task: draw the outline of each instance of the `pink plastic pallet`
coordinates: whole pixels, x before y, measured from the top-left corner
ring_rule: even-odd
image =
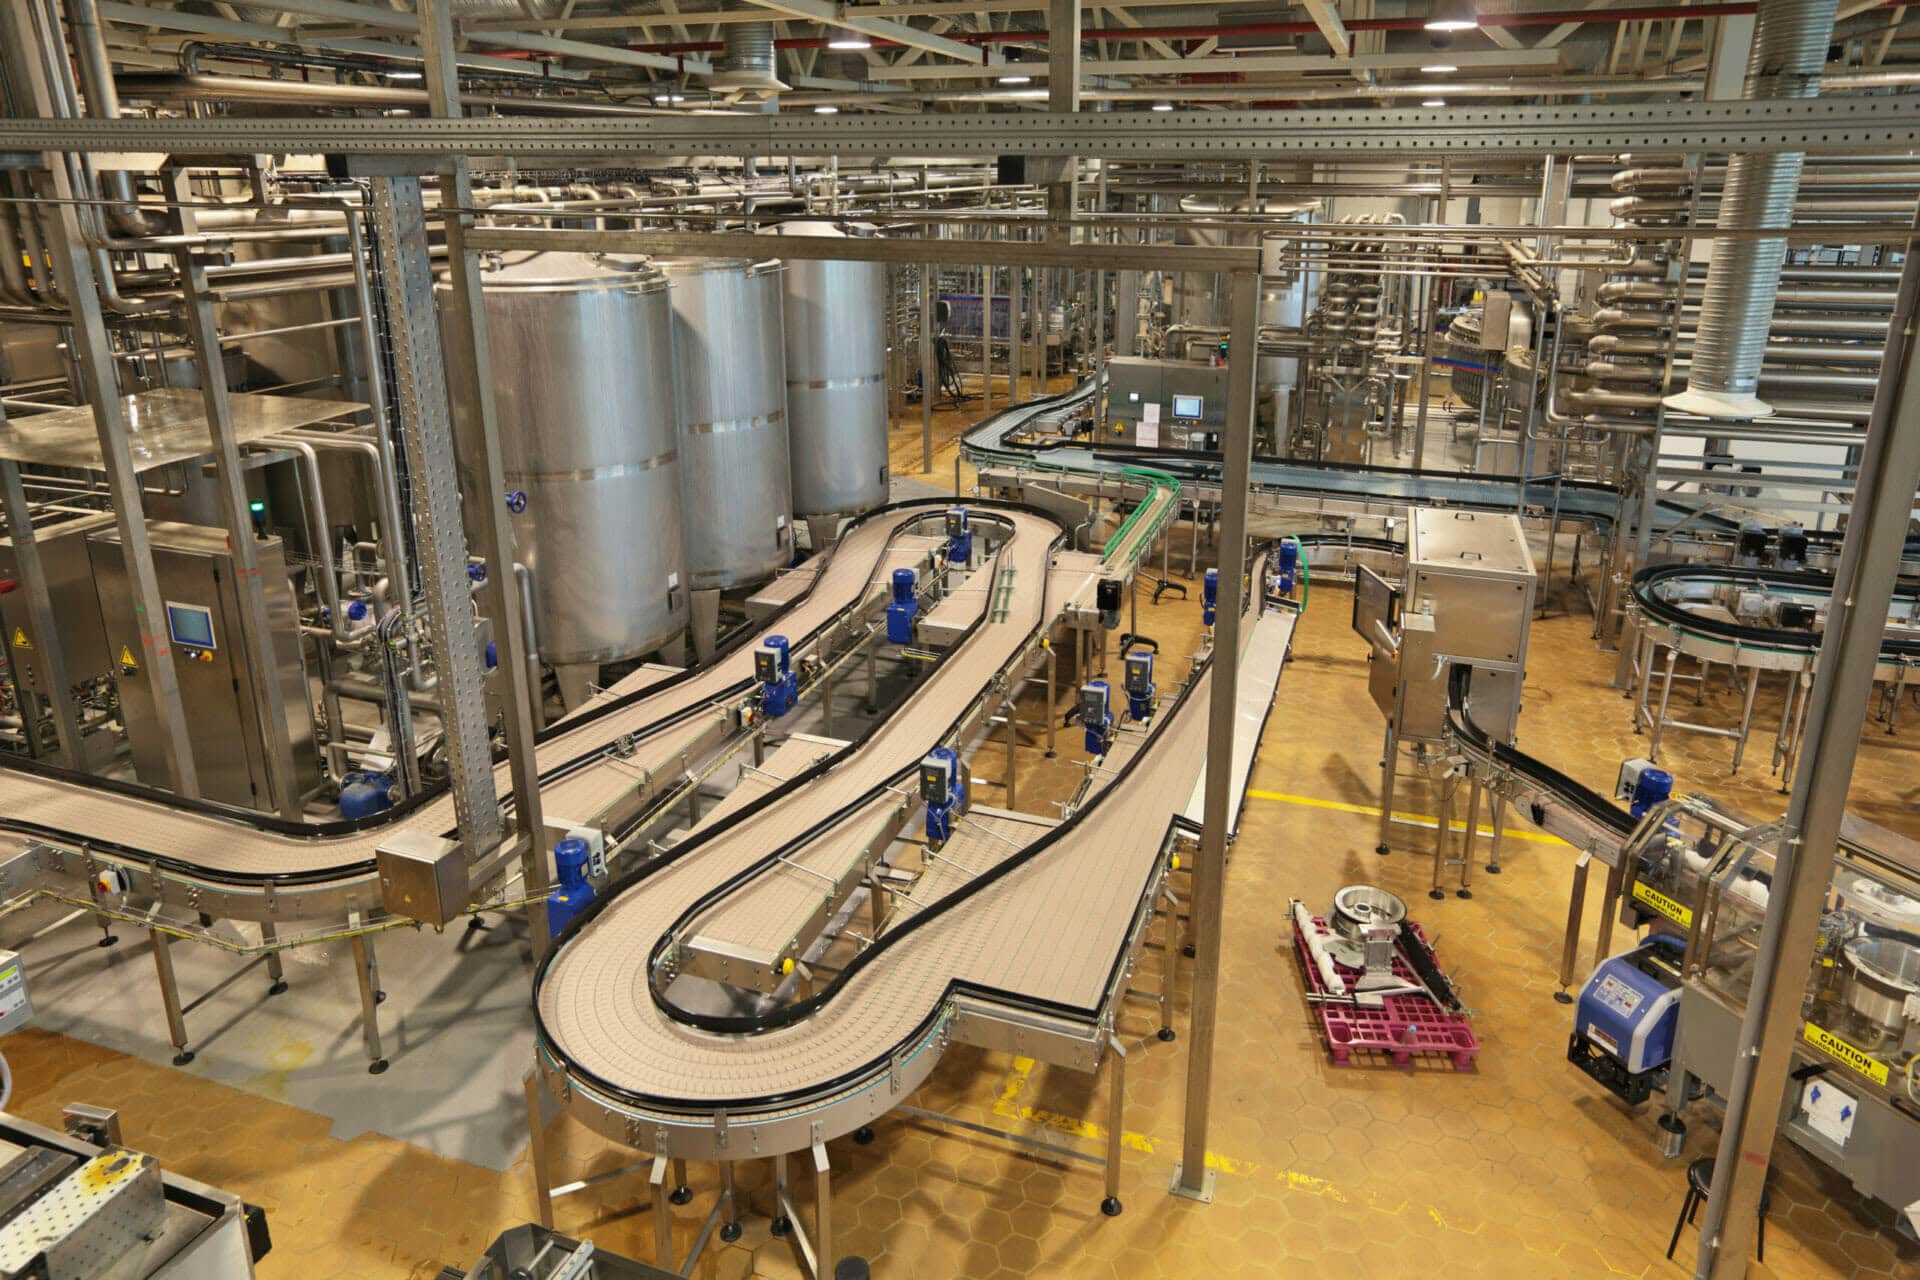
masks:
[[[1386,996],[1380,1009],[1320,1001],[1312,1004],[1335,1063],[1348,1066],[1356,1049],[1388,1053],[1396,1066],[1411,1066],[1414,1054],[1446,1054],[1456,1071],[1472,1069],[1480,1047],[1466,1015],[1442,1009],[1423,994]],[[1309,993],[1322,996],[1329,994],[1295,922],[1295,948]],[[1412,982],[1416,975],[1396,949],[1393,973]],[[1351,988],[1363,971],[1336,964],[1335,969]],[[1315,916],[1311,920],[1319,937],[1332,936],[1323,918]],[[1416,923],[1411,928],[1424,940],[1425,934]]]

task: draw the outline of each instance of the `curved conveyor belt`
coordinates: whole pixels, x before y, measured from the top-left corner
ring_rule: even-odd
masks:
[[[1757,591],[1811,605],[1824,605],[1831,597],[1833,581],[1830,575],[1774,569],[1679,563],[1649,566],[1637,572],[1632,580],[1633,605],[1661,643],[1673,643],[1690,656],[1716,661],[1798,670],[1810,667],[1822,641],[1820,632],[1754,625],[1689,608],[1686,602],[1704,602],[1720,587]],[[1890,632],[1882,641],[1880,663],[1887,668],[1920,662],[1920,631]],[[1893,606],[1909,617],[1920,611],[1920,581],[1905,577],[1896,584]]]
[[[1089,378],[1066,392],[1008,407],[976,425],[962,440],[962,456],[980,468],[998,465],[1048,472],[1119,476],[1148,468],[1182,482],[1217,487],[1222,470],[1221,454],[1212,451],[1103,445],[1082,438],[1069,442],[1030,443],[1017,438],[1035,423],[1063,419],[1093,403],[1099,382]],[[1300,462],[1268,455],[1254,455],[1249,475],[1254,490],[1315,503],[1342,503],[1379,507],[1412,504],[1443,505],[1472,510],[1515,511],[1522,483],[1518,476],[1471,475],[1349,464]],[[1552,476],[1530,477],[1524,484],[1524,514],[1557,512],[1563,521],[1574,521],[1609,535],[1621,513],[1619,492],[1610,485],[1565,479],[1556,487]],[[1740,530],[1740,521],[1692,494],[1659,497],[1654,508],[1654,528],[1657,533],[1688,531],[1730,541]],[[1805,531],[1816,558],[1836,556],[1842,536],[1838,531],[1810,529]],[[1908,536],[1905,559],[1909,569],[1920,562],[1920,533]]]
[[[120,864],[132,875],[135,892],[228,918],[290,920],[379,907],[381,897],[374,865],[375,848],[401,830],[454,835],[453,801],[443,788],[362,822],[304,825],[211,804],[187,802],[147,788],[104,782],[9,759],[0,770],[0,830],[74,855]],[[665,765],[709,727],[721,703],[751,689],[754,636],[733,645],[705,666],[609,698],[543,734],[536,749],[546,812],[589,815],[633,792],[642,769]],[[861,605],[884,579],[890,547],[915,526],[941,517],[947,502],[923,501],[881,508],[852,524],[808,589],[762,629],[804,643]],[[996,504],[976,503],[974,507],[1000,521],[1023,518]],[[505,764],[496,769],[496,789],[504,796],[511,787]],[[614,760],[612,755],[636,739],[639,752]]]
[[[722,1158],[796,1150],[867,1124],[925,1078],[953,1033],[957,999],[971,999],[1095,1037],[1101,1011],[1114,996],[1161,872],[1166,841],[1199,776],[1204,755],[1210,666],[1152,718],[1138,746],[1072,818],[1033,840],[964,838],[979,818],[969,818],[911,891],[905,911],[819,992],[756,1012],[700,1012],[675,984],[679,949],[700,922],[746,894],[801,904],[821,898],[820,876],[906,815],[913,770],[926,751],[947,741],[1023,662],[1067,600],[1046,600],[1047,572],[1065,533],[1050,517],[1023,513],[991,570],[1009,585],[1002,609],[982,621],[885,723],[759,798],[700,829],[665,859],[616,884],[560,938],[535,979],[540,1064],[577,1116],[612,1138],[678,1156]]]

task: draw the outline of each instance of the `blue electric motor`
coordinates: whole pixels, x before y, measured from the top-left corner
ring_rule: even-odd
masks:
[[[762,708],[769,718],[779,718],[792,710],[797,700],[797,674],[791,669],[789,640],[784,636],[772,635],[754,650],[755,676],[762,686]]]
[[[972,553],[972,535],[969,512],[965,507],[948,508],[945,517],[945,527],[948,543],[946,551],[947,561],[950,565],[967,565],[971,563]]]
[[[1127,696],[1129,717],[1136,722],[1147,722],[1152,716],[1157,689],[1154,680],[1154,654],[1148,650],[1134,650],[1126,655],[1124,669],[1124,688]]]
[[[1670,1063],[1678,1018],[1684,939],[1655,933],[1631,950],[1605,960],[1589,978],[1577,1002],[1574,1027],[1568,1048],[1568,1060],[1632,1105],[1647,1100],[1658,1074]]]
[[[361,771],[346,774],[340,789],[338,805],[340,816],[347,820],[355,820],[383,812],[392,807],[395,780],[392,774]]]
[[[1204,573],[1202,600],[1203,624],[1209,628],[1214,626],[1216,616],[1219,578],[1217,569],[1210,568]]]
[[[926,806],[925,830],[929,847],[937,851],[951,837],[955,816],[966,808],[966,785],[960,770],[957,754],[948,747],[936,747],[923,758],[920,768],[920,795]]]
[[[549,894],[547,907],[550,935],[555,936],[593,900],[595,893],[587,872],[591,852],[586,840],[576,837],[569,837],[559,841],[553,850],[557,872],[557,885]]]
[[[898,568],[893,571],[891,579],[892,599],[886,610],[887,637],[890,643],[904,645],[912,642],[914,623],[918,613],[917,576],[911,568]]]
[[[1647,766],[1641,769],[1635,782],[1630,804],[1630,812],[1634,818],[1642,817],[1647,810],[1670,798],[1673,787],[1673,778],[1670,772],[1656,767]]]
[[[1105,679],[1094,679],[1081,686],[1077,715],[1085,730],[1085,749],[1092,756],[1104,755],[1111,744],[1114,726],[1114,721],[1110,711],[1110,686]]]
[[[1301,550],[1300,544],[1296,538],[1287,538],[1280,543],[1278,553],[1278,569],[1276,577],[1276,586],[1278,593],[1284,596],[1290,596],[1294,588],[1294,582]]]

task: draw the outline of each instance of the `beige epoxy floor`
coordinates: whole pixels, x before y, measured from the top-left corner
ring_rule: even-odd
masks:
[[[1391,857],[1374,855],[1380,721],[1366,694],[1364,645],[1347,630],[1348,595],[1327,585],[1305,615],[1267,734],[1230,872],[1210,1150],[1217,1201],[1204,1207],[1165,1194],[1180,1142],[1189,965],[1181,966],[1179,1042],[1160,1044],[1153,1005],[1130,1002],[1119,1027],[1129,1054],[1121,1217],[1102,1217],[1100,1172],[900,1118],[882,1121],[874,1145],[834,1142],[836,1252],[865,1255],[879,1276],[1249,1276],[1347,1273],[1524,1276],[1683,1275],[1694,1236],[1684,1233],[1678,1262],[1661,1258],[1681,1196],[1683,1163],[1658,1159],[1646,1109],[1630,1113],[1563,1061],[1570,1012],[1550,1000],[1571,875],[1571,850],[1536,838],[1509,841],[1503,876],[1477,875],[1473,901],[1426,899],[1428,831],[1404,827]],[[81,1099],[122,1108],[128,1144],[267,1207],[277,1245],[264,1277],[435,1277],[443,1264],[465,1265],[494,1233],[532,1215],[525,1163],[502,1175],[374,1136],[339,1142],[319,1117],[180,1072],[30,1029],[4,1042],[19,1085],[15,1110],[56,1124],[60,1104]],[[1335,888],[1361,879],[1405,895],[1475,1008],[1483,1048],[1477,1071],[1331,1066],[1309,1017],[1289,940],[1286,902],[1297,895],[1321,911]],[[1584,617],[1537,623],[1522,744],[1593,785],[1607,786],[1619,759],[1642,749]],[[911,1102],[967,1119],[1097,1151],[1105,1136],[1105,1082],[1000,1054],[956,1048]],[[1776,1170],[1766,1260],[1776,1276],[1920,1275],[1920,1250],[1902,1244],[1839,1182],[1783,1147]],[[1856,808],[1880,823],[1920,835],[1920,723],[1898,737],[1869,728],[1855,785]],[[1727,743],[1708,738],[1670,737],[1666,761],[1682,783],[1766,817],[1784,804],[1764,766],[1772,739],[1760,732],[1740,778],[1726,776]],[[654,1229],[644,1175],[631,1174],[561,1206],[560,1226],[637,1257],[649,1256]],[[739,1245],[710,1253],[703,1275],[798,1275],[787,1245],[767,1240],[765,1173],[746,1169],[741,1184],[756,1215]],[[1037,737],[1022,753],[1022,807],[1038,810],[1075,774],[1072,749],[1043,762]],[[629,1159],[563,1120],[555,1132],[567,1178]],[[1198,630],[1197,604],[1171,601],[1140,616],[1168,653],[1184,652]],[[675,1215],[680,1248],[690,1243],[717,1180],[696,1165],[697,1201]],[[1150,949],[1134,985],[1157,989],[1161,949]],[[1712,1127],[1699,1107],[1688,1156],[1707,1150]],[[1402,792],[1409,813],[1432,808],[1417,780]],[[918,455],[917,421],[895,436],[899,453]],[[1737,702],[1716,690],[1711,714],[1737,714]]]

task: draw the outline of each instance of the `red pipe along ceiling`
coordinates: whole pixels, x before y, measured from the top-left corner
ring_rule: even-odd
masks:
[[[1704,18],[1753,14],[1758,6],[1750,0],[1692,5],[1650,5],[1524,13],[1479,15],[1480,27],[1497,28]],[[1315,34],[1319,28],[1309,21],[1153,27],[1106,27],[1082,31],[1082,42],[1110,42]],[[996,32],[941,32],[944,39],[975,45],[1014,44],[1045,45],[1049,32],[1012,30]],[[1424,30],[1424,17],[1349,19],[1344,24],[1348,31]],[[719,52],[724,48],[720,41],[630,44],[625,47],[637,51],[669,54]],[[775,46],[780,49],[818,49],[829,45],[825,37],[779,39]],[[899,42],[873,36],[874,47],[899,46]],[[1876,8],[1897,8],[1904,0],[1882,0]],[[688,25],[697,24],[699,14],[687,14]],[[779,20],[779,14],[769,10],[769,20]]]

